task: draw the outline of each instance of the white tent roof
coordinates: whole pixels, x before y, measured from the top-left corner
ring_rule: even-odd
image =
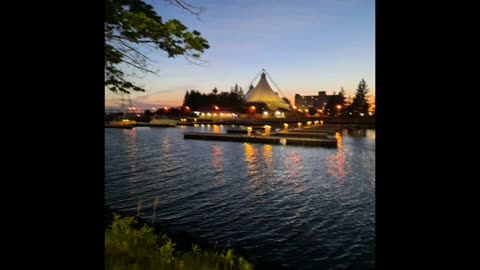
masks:
[[[277,110],[280,108],[290,110],[289,104],[285,101],[276,93],[273,90],[268,83],[265,73],[262,73],[260,80],[257,85],[244,96],[244,100],[247,102],[263,102],[267,105],[270,110]]]

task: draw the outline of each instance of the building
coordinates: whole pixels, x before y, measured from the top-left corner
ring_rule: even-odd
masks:
[[[311,108],[319,110],[323,114],[333,114],[337,113],[337,105],[344,106],[344,97],[338,94],[327,95],[325,91],[319,91],[318,95],[314,95],[306,96],[298,94],[295,95],[295,105],[297,110],[302,111],[308,110]]]
[[[261,102],[265,103],[269,110],[274,112],[282,109],[290,112],[290,105],[284,100],[275,92],[273,90],[266,79],[266,75],[264,71],[261,75],[260,80],[256,86],[245,94],[244,99],[245,102]]]
[[[324,110],[327,104],[329,96],[327,94],[326,96],[326,91],[319,91],[317,96],[304,96],[297,94],[295,96],[295,106],[299,109],[303,110],[307,110],[310,108],[314,108]]]

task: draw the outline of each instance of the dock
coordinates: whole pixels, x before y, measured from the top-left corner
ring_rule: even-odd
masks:
[[[119,125],[115,124],[105,124],[105,128],[115,128],[128,129],[132,129],[133,127],[133,125],[125,125],[117,124]]]
[[[223,141],[245,142],[256,143],[263,143],[281,145],[289,145],[312,146],[317,146],[329,148],[337,148],[337,140],[334,138],[309,138],[291,137],[287,138],[284,136],[255,135],[240,135],[234,134],[193,132],[184,133],[184,139],[210,140]]]
[[[324,133],[318,132],[319,133],[307,132],[296,132],[285,131],[281,132],[271,133],[271,136],[281,137],[294,138],[321,138],[325,139],[329,138],[328,133]]]
[[[175,125],[167,124],[154,124],[142,122],[139,122],[135,124],[135,126],[140,127],[176,127]]]

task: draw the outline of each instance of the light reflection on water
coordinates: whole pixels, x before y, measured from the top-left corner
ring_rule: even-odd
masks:
[[[263,155],[266,166],[267,169],[271,167],[272,163],[273,155],[272,150],[272,146],[270,145],[265,145],[262,147],[263,151]]]
[[[347,156],[351,156],[348,147],[344,147],[343,142],[342,135],[341,137],[338,132],[335,136],[337,139],[337,151],[335,154],[331,154],[328,158],[327,162],[328,166],[328,173],[332,176],[341,184],[343,185],[344,179],[349,172],[350,166],[347,162]]]
[[[142,200],[141,216],[152,219],[154,200],[158,197],[155,219],[160,222],[171,222],[176,229],[183,229],[207,238],[213,242],[227,242],[244,247],[251,258],[266,258],[280,262],[288,269],[374,269],[375,221],[375,130],[367,130],[366,136],[352,136],[342,133],[337,149],[230,142],[187,140],[183,139],[182,131],[226,132],[222,125],[198,125],[198,127],[133,129],[129,130],[105,129],[105,203],[122,211],[136,211],[137,203]]]
[[[225,181],[223,171],[223,151],[221,147],[216,145],[212,145],[212,157],[211,164],[214,169],[215,173],[215,185],[217,186],[221,186],[225,184]]]

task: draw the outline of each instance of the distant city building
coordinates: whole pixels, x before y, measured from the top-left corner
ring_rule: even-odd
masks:
[[[319,90],[318,95],[304,96],[297,94],[295,96],[295,106],[299,109],[303,110],[311,108],[314,108],[324,110],[330,96],[326,95],[326,91],[320,91]]]

